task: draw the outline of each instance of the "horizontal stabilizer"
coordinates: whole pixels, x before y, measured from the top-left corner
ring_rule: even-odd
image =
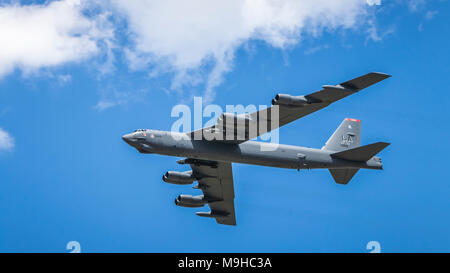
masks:
[[[329,169],[330,172],[334,179],[336,183],[341,184],[347,184],[358,171],[360,169]]]
[[[331,154],[331,156],[342,159],[352,161],[360,161],[364,162],[370,159],[382,150],[387,147],[391,143],[382,142],[379,142],[375,143],[351,149],[346,150],[339,152]]]

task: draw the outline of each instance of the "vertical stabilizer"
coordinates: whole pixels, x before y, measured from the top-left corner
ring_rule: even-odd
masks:
[[[347,184],[358,171],[360,169],[329,169],[330,172],[334,179],[336,183],[341,184]]]
[[[345,150],[355,148],[360,146],[361,126],[361,121],[356,119],[347,118],[342,121],[340,125],[322,148],[324,150],[336,151],[336,152]]]

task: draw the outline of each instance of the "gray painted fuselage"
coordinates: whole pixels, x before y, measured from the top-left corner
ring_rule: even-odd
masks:
[[[293,169],[328,169],[351,168],[382,169],[382,163],[375,157],[365,162],[349,161],[336,158],[330,155],[335,152],[333,151],[309,148],[297,146],[287,145],[253,141],[248,141],[241,143],[201,140],[192,140],[187,134],[174,132],[169,132],[154,130],[147,130],[143,131],[138,131],[122,136],[125,141],[142,153],[152,153],[164,155],[216,161],[231,162],[273,167]]]

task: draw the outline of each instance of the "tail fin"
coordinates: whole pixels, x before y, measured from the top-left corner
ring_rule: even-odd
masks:
[[[331,154],[331,156],[342,159],[352,161],[359,161],[363,162],[367,161],[389,145],[389,143],[379,142],[363,146],[360,146],[361,126],[360,120],[354,119],[346,118],[340,125],[322,148],[322,150],[327,150],[335,152]],[[358,171],[360,169],[354,168],[348,168],[346,169],[329,169],[330,172],[336,183],[343,184],[347,184]]]
[[[340,125],[322,148],[324,150],[337,151],[337,152],[358,147],[360,146],[361,124],[360,120],[347,118],[342,121]]]
[[[351,161],[360,161],[364,162],[367,161],[389,145],[391,143],[380,142],[375,143],[342,151],[331,154],[334,157]],[[329,169],[330,172],[334,179],[336,183],[342,184],[346,184],[349,182],[359,169],[348,168],[346,169]]]

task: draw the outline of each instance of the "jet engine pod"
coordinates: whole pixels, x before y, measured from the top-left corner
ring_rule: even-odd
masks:
[[[218,121],[219,124],[223,124],[228,122],[232,122],[232,124],[244,124],[250,122],[251,120],[250,116],[247,114],[242,114],[226,113],[222,113],[219,118]]]
[[[177,206],[188,207],[200,207],[204,206],[207,202],[203,195],[194,196],[181,194],[175,199],[175,203]]]
[[[286,94],[277,94],[273,100],[272,99],[272,104],[274,105],[278,105],[297,106],[302,106],[308,104],[312,103],[311,102],[309,99],[304,96],[293,96]]]
[[[193,176],[192,171],[180,172],[172,171],[168,171],[163,175],[162,179],[164,182],[173,184],[182,185],[192,184],[197,179]]]

